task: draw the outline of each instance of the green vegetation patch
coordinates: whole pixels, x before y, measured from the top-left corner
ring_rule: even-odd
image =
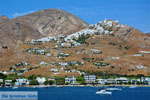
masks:
[[[78,39],[74,39],[75,41],[81,44],[86,44],[86,40],[91,36],[89,34],[85,35],[86,34],[81,34],[83,35],[80,35]]]

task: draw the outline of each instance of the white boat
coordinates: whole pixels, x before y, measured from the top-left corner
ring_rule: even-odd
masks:
[[[112,93],[112,92],[104,90],[99,90],[101,91],[97,91],[96,94],[107,94],[111,95]]]
[[[13,87],[11,88],[13,89],[17,89],[19,87],[15,86]]]
[[[137,86],[131,86],[128,88],[137,88]]]
[[[119,88],[106,88],[106,90],[113,91],[121,91],[123,89]]]

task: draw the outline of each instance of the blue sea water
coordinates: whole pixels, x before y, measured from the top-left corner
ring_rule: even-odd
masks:
[[[96,87],[50,87],[48,88],[20,88],[16,89],[8,88],[0,88],[0,91],[37,91],[38,93],[38,100],[150,100],[150,87],[139,87],[135,88],[123,87],[118,87],[122,89],[122,91],[112,91],[112,95],[98,95],[94,93],[99,89]]]

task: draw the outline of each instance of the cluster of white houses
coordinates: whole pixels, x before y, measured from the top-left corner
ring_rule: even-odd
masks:
[[[113,21],[106,19],[104,20],[92,25],[89,25],[89,27],[78,32],[74,33],[70,35],[65,36],[53,37],[47,37],[36,40],[31,40],[33,41],[26,43],[29,44],[33,45],[37,44],[48,43],[54,40],[57,41],[58,44],[54,46],[57,47],[73,47],[78,46],[81,44],[78,42],[74,40],[76,40],[82,35],[90,35],[97,34],[95,35],[106,34],[113,34],[114,32],[115,31],[124,26],[118,23],[120,22],[116,21]],[[63,40],[61,43],[60,40],[63,39]],[[33,51],[28,51],[31,52]]]
[[[32,53],[43,55],[47,54],[48,52],[49,51],[37,48],[30,48],[26,50],[27,52]]]
[[[112,25],[116,26],[115,29],[116,30],[122,26],[118,23],[118,21],[104,20],[103,21],[96,23],[98,24],[90,25],[89,28],[82,30],[73,34],[69,35],[68,36],[64,38],[65,42],[69,42],[67,41],[72,42],[77,42],[73,40],[74,38],[76,39],[80,38],[78,37],[84,34],[85,35],[100,34],[113,34],[113,31],[108,31],[114,26]]]

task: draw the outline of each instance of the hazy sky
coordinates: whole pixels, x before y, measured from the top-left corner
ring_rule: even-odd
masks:
[[[5,15],[11,18],[19,16],[33,12],[37,11],[41,9],[55,8],[59,9],[63,9],[77,16],[90,24],[93,24],[97,22],[106,18],[120,21],[120,23],[129,25],[139,29],[143,32],[150,32],[150,0],[0,0],[0,15]]]

